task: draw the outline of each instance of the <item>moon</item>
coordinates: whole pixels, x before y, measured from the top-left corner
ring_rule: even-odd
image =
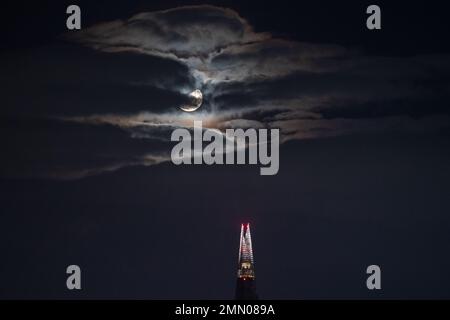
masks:
[[[180,109],[186,112],[192,112],[196,110],[202,105],[203,97],[202,92],[199,90],[197,89],[192,92],[189,95],[191,101],[190,104],[180,106]]]

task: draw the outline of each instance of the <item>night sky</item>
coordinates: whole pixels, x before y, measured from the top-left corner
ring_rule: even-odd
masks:
[[[323,1],[133,1],[45,1],[8,4],[0,20],[0,131],[1,151],[0,162],[0,299],[25,299],[233,299],[241,223],[251,223],[258,295],[263,299],[360,298],[450,298],[450,74],[449,7],[438,1],[377,3],[382,9],[382,30],[367,30],[365,9],[373,2]],[[185,126],[193,119],[202,119],[208,128],[280,128],[280,170],[275,176],[261,176],[256,165],[175,165],[170,162],[171,130]],[[67,31],[65,10],[69,4],[79,4],[82,14],[82,31]],[[366,268],[375,263],[382,269],[382,291],[371,291],[366,288]],[[66,289],[66,266],[75,264],[82,268],[82,291]],[[189,115],[178,108],[188,101],[187,93],[201,88],[205,99],[200,109]]]

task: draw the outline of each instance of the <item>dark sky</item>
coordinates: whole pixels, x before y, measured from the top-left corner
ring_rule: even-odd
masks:
[[[211,21],[209,8],[191,12],[181,9],[172,16],[163,15],[161,26],[176,29],[179,23],[216,26],[217,38],[225,31],[252,25],[251,39],[259,39],[254,52],[240,42],[244,55],[226,51],[207,64],[212,72],[239,62],[257,75],[253,79],[230,67],[228,74],[214,73],[216,80],[225,75],[233,80],[204,85],[205,111],[216,116],[229,115],[232,122],[240,111],[247,122],[279,126],[286,139],[280,147],[280,172],[274,176],[260,176],[258,166],[176,166],[167,161],[157,162],[168,149],[167,127],[154,132],[141,126],[129,127],[121,125],[146,110],[145,120],[151,122],[158,116],[177,118],[178,106],[187,100],[181,88],[194,88],[199,80],[190,72],[199,66],[179,58],[201,56],[206,39],[191,37],[185,53],[172,46],[171,38],[147,29],[154,17],[146,17],[134,41],[117,41],[132,23],[123,24],[107,37],[98,36],[98,23],[127,19],[141,12],[150,12],[206,3],[199,1],[38,1],[7,7],[1,21],[0,83],[3,88],[0,114],[1,132],[0,189],[2,208],[0,212],[0,298],[44,298],[233,299],[241,222],[251,222],[258,292],[262,299],[350,298],[450,298],[450,259],[447,253],[450,239],[450,54],[448,8],[441,2],[377,2],[382,10],[382,30],[368,31],[365,26],[367,2],[319,1],[302,2],[282,1],[271,2],[209,1],[212,5],[231,9],[247,22],[228,20],[220,9]],[[82,8],[82,33],[72,39],[65,29],[65,8],[75,2]],[[382,269],[382,291],[375,292],[365,289],[366,266],[377,263]],[[67,291],[65,268],[72,263],[82,267],[82,292]],[[132,53],[129,48],[137,45],[141,50],[168,48],[178,57]],[[125,51],[107,52],[105,46],[114,49],[129,46]],[[161,36],[162,42],[146,42],[149,37]],[[270,39],[260,40],[264,33],[270,33]]]

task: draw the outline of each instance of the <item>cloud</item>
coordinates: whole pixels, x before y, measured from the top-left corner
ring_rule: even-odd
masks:
[[[158,164],[170,160],[170,134],[174,128],[191,128],[194,120],[203,120],[203,127],[223,131],[228,128],[280,128],[282,141],[323,138],[349,134],[401,132],[406,133],[436,132],[450,127],[448,104],[450,100],[450,58],[446,55],[394,57],[368,55],[356,48],[333,44],[307,43],[277,37],[267,32],[258,32],[234,10],[208,5],[186,6],[160,11],[139,13],[127,19],[103,22],[66,35],[68,42],[62,47],[37,53],[32,64],[27,58],[15,57],[20,63],[3,60],[0,84],[5,88],[6,114],[33,115],[35,120],[27,123],[27,128],[33,128],[41,122],[51,125],[35,144],[45,146],[36,154],[18,155],[23,159],[34,159],[35,164],[27,167],[24,162],[22,172],[32,173],[40,167],[40,175],[55,178],[74,179],[113,171],[130,166]],[[189,92],[199,88],[203,94],[203,104],[194,114],[180,111],[179,106],[187,102]],[[15,133],[23,146],[30,144],[27,140],[33,133]],[[11,161],[6,168],[18,172],[16,163]],[[11,158],[16,150],[10,145]]]
[[[250,25],[233,10],[208,5],[186,6],[162,11],[139,13],[128,19],[102,23],[68,36],[75,40],[99,50],[112,52],[125,51],[133,51],[166,57],[175,57],[179,59],[194,57],[204,57],[223,48],[236,44],[244,44],[266,39],[271,36],[266,33],[255,33]]]
[[[255,32],[252,26],[236,12],[230,9],[207,5],[185,6],[162,11],[139,13],[126,20],[117,20],[98,24],[75,33],[68,33],[67,38],[100,51],[116,53],[121,52],[132,52],[172,59],[186,64],[203,85],[208,82],[233,81],[286,75],[298,70],[325,70],[334,69],[338,66],[332,59],[349,58],[349,50],[341,46],[301,43],[273,38],[269,32]]]

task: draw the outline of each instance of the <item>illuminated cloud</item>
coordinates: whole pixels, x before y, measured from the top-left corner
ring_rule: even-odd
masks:
[[[280,128],[282,141],[322,138],[353,134],[397,132],[435,132],[449,127],[450,74],[450,60],[448,56],[381,57],[368,55],[355,48],[332,44],[305,43],[277,37],[267,32],[256,32],[250,23],[233,10],[209,5],[186,6],[160,11],[139,13],[127,19],[100,23],[66,35],[67,39],[82,52],[75,55],[64,51],[52,59],[56,51],[39,53],[37,65],[26,81],[43,84],[38,91],[7,98],[19,108],[31,108],[27,112],[42,110],[45,121],[54,121],[59,129],[45,138],[55,141],[48,153],[52,155],[62,145],[74,152],[55,164],[42,155],[43,175],[55,178],[75,179],[132,166],[158,164],[170,160],[170,134],[174,128],[191,128],[194,120],[203,120],[203,127],[223,131],[228,128]],[[188,94],[196,89],[202,90],[203,105],[193,113],[182,112],[179,107],[189,101]],[[18,88],[24,86],[24,79],[8,76],[12,65],[2,60],[4,73],[0,77],[7,95],[14,84]],[[64,132],[66,126],[78,132],[93,131],[89,138],[89,150],[83,149],[85,141],[71,141],[77,136],[70,131]],[[59,96],[59,92],[72,92],[71,99]],[[46,74],[47,78],[35,80],[33,74]],[[47,92],[54,87],[60,88],[55,92]],[[28,143],[25,134],[22,143]],[[84,158],[77,156],[79,149]],[[68,138],[58,140],[57,135]]]
[[[331,70],[337,68],[337,64],[327,63],[326,59],[337,59],[348,55],[348,50],[340,46],[299,43],[273,38],[270,33],[262,32],[258,33],[254,32],[252,26],[236,12],[230,9],[206,5],[186,6],[168,10],[137,14],[126,20],[119,20],[98,24],[75,33],[69,33],[67,38],[98,50],[108,52],[132,52],[171,59],[184,63],[190,68],[192,73],[203,84],[210,82],[215,83],[223,81],[239,81],[283,76],[299,70]]]

